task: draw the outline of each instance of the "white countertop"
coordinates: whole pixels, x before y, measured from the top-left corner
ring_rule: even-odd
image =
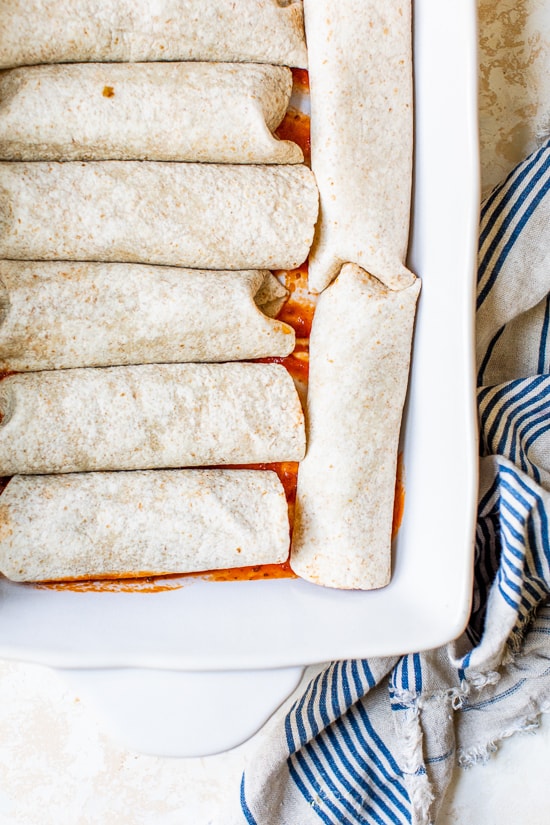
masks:
[[[0,822],[5,825],[165,825],[223,825],[224,801],[236,794],[251,745],[245,744],[227,753],[201,759],[172,759],[146,756],[126,751],[114,738],[107,723],[71,689],[59,673],[31,664],[0,661]],[[534,148],[536,139],[550,132],[550,4],[545,0],[478,0],[480,31],[480,130],[483,188],[486,193],[518,160]],[[522,822],[538,825],[548,822],[547,784],[550,755],[550,720],[547,715],[536,734],[520,734],[504,742],[488,764],[457,772],[437,825],[517,825]]]

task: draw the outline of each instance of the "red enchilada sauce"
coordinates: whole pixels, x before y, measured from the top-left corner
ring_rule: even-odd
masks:
[[[282,281],[289,292],[289,297],[276,318],[292,326],[298,339],[309,338],[315,309],[315,299],[307,292],[308,276],[308,267],[307,262],[296,269],[275,271],[274,274]]]
[[[294,90],[304,93],[309,93],[310,86],[309,83],[309,75],[307,69],[294,68],[290,71],[292,71],[293,82],[293,86]]]
[[[283,120],[279,126],[275,131],[275,135],[282,140],[289,140],[294,142],[300,146],[304,155],[304,160],[307,165],[310,165],[311,155],[310,128],[310,117],[296,109],[289,108]]]
[[[294,142],[300,146],[304,155],[304,160],[307,165],[310,165],[311,153],[310,130],[310,119],[308,115],[298,109],[294,108],[291,103],[281,123],[275,131],[275,135],[282,140],[289,140]],[[292,69],[293,85],[293,94],[299,95],[308,95],[309,91],[309,78],[307,70],[297,69]]]

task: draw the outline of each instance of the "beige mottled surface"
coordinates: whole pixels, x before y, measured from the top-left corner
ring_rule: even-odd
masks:
[[[485,194],[507,174],[519,160],[535,148],[540,139],[550,132],[550,10],[547,0],[478,0],[480,59],[480,133],[482,189]]]
[[[174,825],[223,825],[223,812],[227,799],[235,797],[250,748],[248,744],[220,756],[182,761],[137,755],[120,748],[104,722],[54,672],[33,665],[4,662],[0,663],[0,818],[3,825]],[[532,146],[537,133],[548,126],[550,110],[548,47],[550,40],[550,5],[544,0],[479,0],[480,20],[482,180],[486,191]],[[437,825],[548,825],[548,764],[550,757],[550,718],[546,715],[536,735],[518,735],[505,741],[487,765],[458,771]]]

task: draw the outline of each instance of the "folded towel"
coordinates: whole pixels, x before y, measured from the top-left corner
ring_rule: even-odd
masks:
[[[478,393],[480,428],[480,485],[472,614],[464,634],[444,648],[400,657],[337,662],[310,670],[304,691],[272,719],[258,735],[241,782],[239,809],[231,821],[253,825],[333,825],[363,823],[427,825],[434,822],[455,766],[486,760],[503,738],[535,726],[540,714],[550,708],[550,147],[550,140],[518,166],[483,204],[480,223],[479,280],[477,315]]]

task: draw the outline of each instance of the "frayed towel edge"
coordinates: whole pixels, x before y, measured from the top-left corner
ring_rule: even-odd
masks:
[[[498,749],[502,741],[518,733],[529,734],[534,734],[540,726],[541,715],[550,713],[550,701],[545,700],[540,707],[522,715],[512,724],[503,728],[497,736],[485,744],[479,744],[467,749],[457,749],[457,763],[459,767],[467,769],[479,764],[485,764]]]

